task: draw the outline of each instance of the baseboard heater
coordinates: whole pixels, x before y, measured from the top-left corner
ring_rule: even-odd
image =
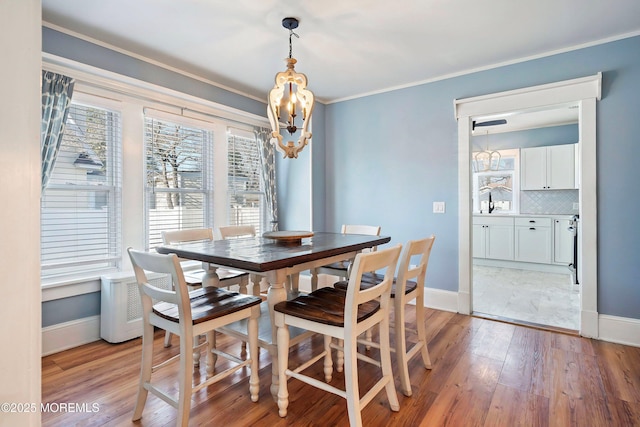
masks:
[[[101,308],[100,335],[102,339],[112,343],[118,343],[142,336],[142,309],[140,297],[135,277],[132,272],[124,272],[101,276]],[[171,289],[171,278],[167,274],[147,273],[147,277],[151,285],[167,290]]]

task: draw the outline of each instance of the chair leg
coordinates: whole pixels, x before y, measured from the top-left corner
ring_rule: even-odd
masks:
[[[288,405],[289,404],[288,397],[287,377],[286,372],[288,365],[289,341],[290,338],[288,326],[286,324],[283,326],[278,326],[277,331],[278,373],[279,383],[277,397],[277,401],[279,409],[279,413],[280,417],[286,417]]]
[[[251,399],[253,402],[257,402],[259,397],[259,359],[258,336],[258,326],[259,308],[257,308],[249,319],[248,322],[249,352],[249,356],[251,359],[250,369],[249,388]]]
[[[247,276],[242,276],[240,280],[239,287],[239,292],[242,294],[247,294],[248,278]]]
[[[392,411],[399,411],[400,407],[395,387],[395,383],[391,363],[389,329],[389,321],[388,317],[383,317],[379,325],[380,347],[381,366],[383,378],[386,378],[386,385],[385,385],[387,397]]]
[[[206,350],[206,355],[205,359],[206,363],[206,378],[211,378],[214,372],[216,355],[212,350],[215,349],[215,344],[216,340],[215,331],[211,330],[206,333],[206,343],[207,341]]]
[[[200,351],[195,349],[199,344],[199,336],[194,336],[193,339],[193,354],[192,358],[194,367],[199,367],[200,365]]]
[[[290,275],[288,279],[289,285],[289,292],[294,295],[296,295],[299,291],[299,275],[300,274],[297,273]]]
[[[365,340],[370,342],[372,341],[373,333],[372,328],[371,328],[366,331],[365,332]],[[365,345],[365,348],[368,352],[371,348],[371,346],[369,345]]]
[[[337,355],[336,368],[337,372],[343,372],[344,362],[345,364],[344,357],[344,340],[340,339],[338,339],[338,345],[339,349],[337,351]]]
[[[426,335],[425,314],[424,305],[420,303],[416,303],[416,319],[419,345],[422,345],[421,354],[424,365],[426,369],[431,369],[432,365],[429,354],[427,344]],[[419,294],[418,298],[422,298]]]
[[[167,331],[166,330],[164,341],[164,347],[167,348],[171,346],[171,332]]]
[[[180,335],[180,362],[178,384],[179,391],[178,394],[178,410],[176,422],[176,426],[187,426],[189,420],[191,403],[192,387],[193,352],[191,347],[190,349],[191,342],[188,342],[187,337]]]
[[[395,344],[396,356],[402,391],[407,396],[411,396],[412,392],[408,369],[408,364],[406,344],[405,325],[405,317],[404,302],[401,297],[396,296],[394,299],[394,326]]]
[[[357,359],[357,337],[347,337],[344,341],[344,370],[345,386],[348,414],[350,426],[362,426],[360,399],[358,382]]]
[[[142,347],[141,368],[138,393],[133,415],[131,420],[136,421],[141,418],[148,394],[148,390],[144,385],[150,382],[152,372],[153,350],[153,327],[149,322],[144,322],[142,342]]]
[[[325,380],[328,384],[332,378],[333,369],[333,365],[331,351],[331,347],[332,337],[328,335],[324,335],[324,345],[325,351],[324,364],[324,368]]]
[[[255,275],[250,275],[250,280],[252,284],[252,295],[255,296],[260,296],[260,288],[261,276]]]
[[[313,291],[317,290],[318,284],[318,276],[317,269],[312,269],[310,270],[311,274],[311,291]]]

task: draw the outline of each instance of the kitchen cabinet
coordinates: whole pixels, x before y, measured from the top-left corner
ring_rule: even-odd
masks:
[[[572,224],[572,219],[554,219],[554,252],[553,263],[567,265],[573,263],[574,249],[574,233],[568,229]]]
[[[514,259],[517,261],[548,264],[552,263],[552,223],[551,218],[545,217],[519,217],[515,219],[515,255]]]
[[[576,144],[565,144],[552,146],[528,148],[521,148],[521,190],[542,190],[575,189],[577,186],[576,173]]]
[[[510,217],[495,217],[473,216],[473,257],[480,258],[507,260],[514,260],[514,219]]]

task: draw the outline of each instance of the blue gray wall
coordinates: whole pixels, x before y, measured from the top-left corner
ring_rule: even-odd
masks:
[[[428,274],[427,286],[450,291],[458,291],[458,238],[457,125],[454,117],[453,100],[603,73],[602,100],[597,103],[598,189],[581,189],[598,192],[598,311],[603,314],[640,319],[640,262],[640,228],[635,221],[640,208],[640,172],[639,163],[640,107],[640,36],[601,45],[386,93],[328,105],[326,109],[326,171],[314,171],[315,175],[324,174],[326,181],[326,198],[314,197],[314,203],[325,204],[326,229],[338,229],[341,223],[366,223],[382,225],[383,234],[392,236],[394,243],[432,233],[437,235]],[[432,214],[432,201],[446,201],[446,214]]]
[[[123,54],[62,33],[49,28],[42,27],[42,48],[44,52],[52,54],[143,81],[191,95],[262,116],[266,116],[266,104],[208,84],[203,82]]]

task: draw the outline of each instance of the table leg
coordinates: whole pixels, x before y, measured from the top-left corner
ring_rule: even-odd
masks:
[[[277,334],[274,319],[274,312],[273,308],[278,302],[285,301],[287,297],[286,286],[288,279],[286,273],[283,271],[275,271],[267,275],[267,279],[269,283],[269,287],[267,297],[270,318],[272,329],[272,343],[269,349],[272,359],[272,382],[270,390],[275,401],[277,402],[277,396],[279,385],[279,378],[277,346]]]
[[[215,287],[219,287],[219,278],[217,274],[217,267],[207,263],[202,262],[202,266],[205,271],[202,280],[202,286],[205,287],[211,286]],[[216,360],[215,354],[211,360],[208,354],[207,357],[207,365],[211,364],[211,367],[207,366],[207,370],[208,374],[210,369],[212,373],[215,366]],[[194,365],[199,367],[200,359],[200,350],[193,352]],[[211,344],[215,349],[215,331],[213,331],[209,338],[213,341]],[[199,343],[198,337],[194,337],[194,347],[198,345]]]
[[[202,262],[202,266],[205,272],[205,273],[202,279],[202,286],[205,287],[211,286],[218,287],[220,282],[217,273],[217,267],[208,263]]]

